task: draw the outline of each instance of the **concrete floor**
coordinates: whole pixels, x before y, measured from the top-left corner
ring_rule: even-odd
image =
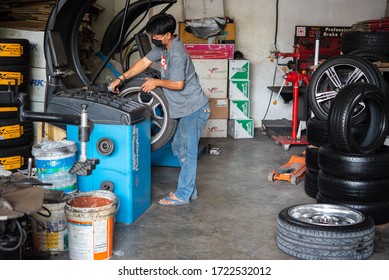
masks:
[[[157,204],[158,199],[175,190],[179,169],[166,167],[152,167],[152,205],[140,218],[130,225],[115,224],[113,260],[208,260],[212,259],[223,260],[282,260],[295,259],[278,249],[275,239],[276,219],[279,212],[289,206],[302,203],[312,203],[316,201],[304,193],[304,181],[297,186],[284,182],[268,182],[267,177],[269,172],[287,162],[292,155],[301,153],[305,148],[304,146],[291,146],[290,151],[284,151],[264,134],[259,134],[253,139],[240,139],[224,138],[202,139],[202,142],[221,149],[220,156],[205,155],[199,160],[197,181],[200,198],[188,205],[176,207],[164,207]],[[375,251],[369,259],[378,260],[389,260],[389,224],[377,226]],[[67,254],[49,257],[53,259],[68,259]]]

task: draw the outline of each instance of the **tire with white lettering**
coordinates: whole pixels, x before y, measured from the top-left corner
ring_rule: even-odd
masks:
[[[30,56],[30,42],[26,39],[1,38],[0,38],[0,65],[28,65],[29,60]]]
[[[9,85],[11,85],[11,90],[15,92],[15,86],[17,83],[18,87],[18,92],[26,92],[27,90],[27,85],[29,81],[29,67],[25,65],[0,65],[0,90],[4,91],[8,91]]]
[[[276,241],[279,248],[285,253],[300,259],[315,260],[359,260],[368,258],[373,252],[374,247],[375,227],[372,218],[356,210],[338,205],[314,203],[312,204],[303,204],[290,206],[282,210],[278,215],[276,230]]]

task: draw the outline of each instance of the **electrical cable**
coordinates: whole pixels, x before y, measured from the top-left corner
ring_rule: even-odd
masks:
[[[277,0],[276,3],[276,19],[275,28],[274,45],[274,49],[277,50],[277,46],[278,28],[279,8],[279,0]],[[265,112],[264,116],[261,121],[263,127],[263,122],[265,119],[267,115],[270,108],[273,92],[271,90],[271,92],[268,103],[267,108]],[[275,67],[273,75],[273,79],[272,86],[274,87],[276,79],[277,67]],[[278,57],[276,60],[276,65],[278,65]]]
[[[10,247],[5,247],[0,245],[0,250],[3,251],[13,251],[17,249],[26,241],[26,237],[27,235],[25,231],[21,226],[18,220],[14,219],[16,220],[14,221],[16,224],[18,229],[19,229],[20,237],[17,243],[14,247],[8,248]]]

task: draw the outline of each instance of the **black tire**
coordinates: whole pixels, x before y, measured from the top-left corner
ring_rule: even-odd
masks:
[[[389,149],[384,149],[383,151],[372,154],[356,154],[340,152],[335,150],[328,145],[324,145],[319,148],[319,158],[318,162],[321,170],[332,175],[353,178],[365,179],[382,178],[388,177],[389,171]]]
[[[305,174],[304,183],[304,190],[307,195],[308,196],[312,198],[316,199],[316,198],[318,191],[318,175],[317,173],[313,173],[308,170],[307,170]]]
[[[308,119],[307,124],[307,139],[308,143],[314,146],[319,147],[329,143],[328,137],[327,126],[327,122],[314,117]],[[364,119],[357,122],[353,121],[353,124],[351,129],[354,139],[358,140],[365,134],[366,126],[365,124],[366,120]]]
[[[346,207],[359,211],[369,216],[373,219],[375,224],[378,225],[385,224],[389,222],[389,201],[381,202],[353,202],[341,200],[332,199],[325,196],[319,192],[317,198],[317,202],[320,203],[340,205]]]
[[[327,126],[329,143],[335,149],[339,151],[351,153],[373,153],[381,149],[388,133],[389,126],[388,103],[385,93],[381,89],[374,85],[365,83],[354,83],[346,86],[341,89],[334,99],[329,112]],[[352,130],[352,117],[357,107],[360,107],[363,102],[366,116],[365,125],[366,131],[363,136],[355,140]]]
[[[338,200],[354,202],[372,202],[389,201],[389,177],[385,178],[369,179],[358,179],[348,178],[340,176],[336,176],[326,173],[321,170],[318,174],[318,189],[320,193],[326,197]]]
[[[362,50],[356,50],[351,52],[350,51],[349,55],[361,57],[366,59],[372,62],[389,62],[389,57],[381,53],[376,51]]]
[[[343,33],[341,40],[341,49],[342,53],[347,54],[354,51],[358,50],[373,51],[379,52],[385,55],[389,55],[389,32],[373,32],[351,31]]]
[[[0,38],[0,47],[2,51],[0,53],[0,65],[28,65],[30,54],[30,44],[28,40],[24,39]]]
[[[324,121],[326,121],[333,100],[341,88],[349,84],[360,82],[364,82],[376,85],[386,93],[386,88],[385,81],[381,73],[373,63],[364,58],[355,56],[345,55],[338,55],[340,56],[333,57],[320,64],[313,73],[310,80],[307,93],[310,106],[312,111],[316,117]],[[364,120],[363,109],[362,105],[353,115],[353,120],[357,123]]]
[[[0,119],[15,118],[17,117],[18,108],[11,105],[12,106],[4,106],[0,105]]]
[[[21,92],[26,92],[27,90],[27,86],[29,79],[29,70],[28,66],[22,65],[18,66],[17,64],[16,66],[10,65],[12,66],[4,65],[0,65],[0,90],[7,91],[9,87],[9,82],[11,85],[11,90],[14,91],[16,79],[18,84],[18,91]]]
[[[314,146],[308,145],[306,148],[305,153],[306,151],[305,155],[306,167],[311,173],[318,174],[319,170],[318,159],[318,154],[319,148]]]
[[[299,259],[322,260],[349,260],[366,259],[373,253],[375,232],[375,226],[371,217],[367,216],[360,212],[350,208],[329,204],[304,204],[291,206],[284,209],[278,214],[276,233],[276,241],[279,248],[284,252]]]
[[[151,131],[151,147],[153,151],[158,149],[162,147],[172,139],[177,128],[178,120],[170,118],[168,102],[161,88],[157,88],[149,93],[145,93],[140,90],[140,86],[144,83],[144,79],[133,79],[120,89],[120,96],[131,98],[135,100],[140,103],[148,105],[151,111],[151,120],[152,124]]]
[[[32,142],[34,137],[33,130],[33,126],[32,122],[28,122],[21,124],[15,119],[5,119],[0,121],[0,148],[20,146],[26,145]],[[17,127],[19,127],[19,131],[17,131]]]
[[[0,149],[0,166],[3,166],[5,170],[14,171],[18,169],[23,169],[27,167],[28,162],[28,158],[32,157],[31,150],[32,152],[32,143],[24,146],[15,147],[11,147]]]
[[[307,124],[307,139],[308,143],[317,147],[319,147],[323,145],[328,143],[327,126],[327,122],[319,119],[316,117],[312,117],[308,119]]]

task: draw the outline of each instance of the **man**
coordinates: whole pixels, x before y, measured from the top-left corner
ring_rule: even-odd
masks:
[[[198,145],[201,132],[205,126],[210,114],[208,99],[202,90],[192,61],[186,52],[182,42],[174,34],[176,27],[176,20],[172,15],[166,14],[159,14],[151,17],[146,26],[146,32],[151,36],[154,46],[148,54],[137,62],[128,70],[111,83],[110,87],[114,90],[121,85],[128,79],[139,74],[149,67],[154,61],[160,61],[161,67],[161,79],[149,78],[141,85],[141,90],[148,93],[157,87],[161,87],[168,101],[169,107],[170,117],[179,120],[177,130],[173,138],[172,145],[172,150],[175,156],[178,157],[181,167],[176,191],[159,200],[159,205],[173,206],[187,204],[197,198],[196,177],[197,167]]]

